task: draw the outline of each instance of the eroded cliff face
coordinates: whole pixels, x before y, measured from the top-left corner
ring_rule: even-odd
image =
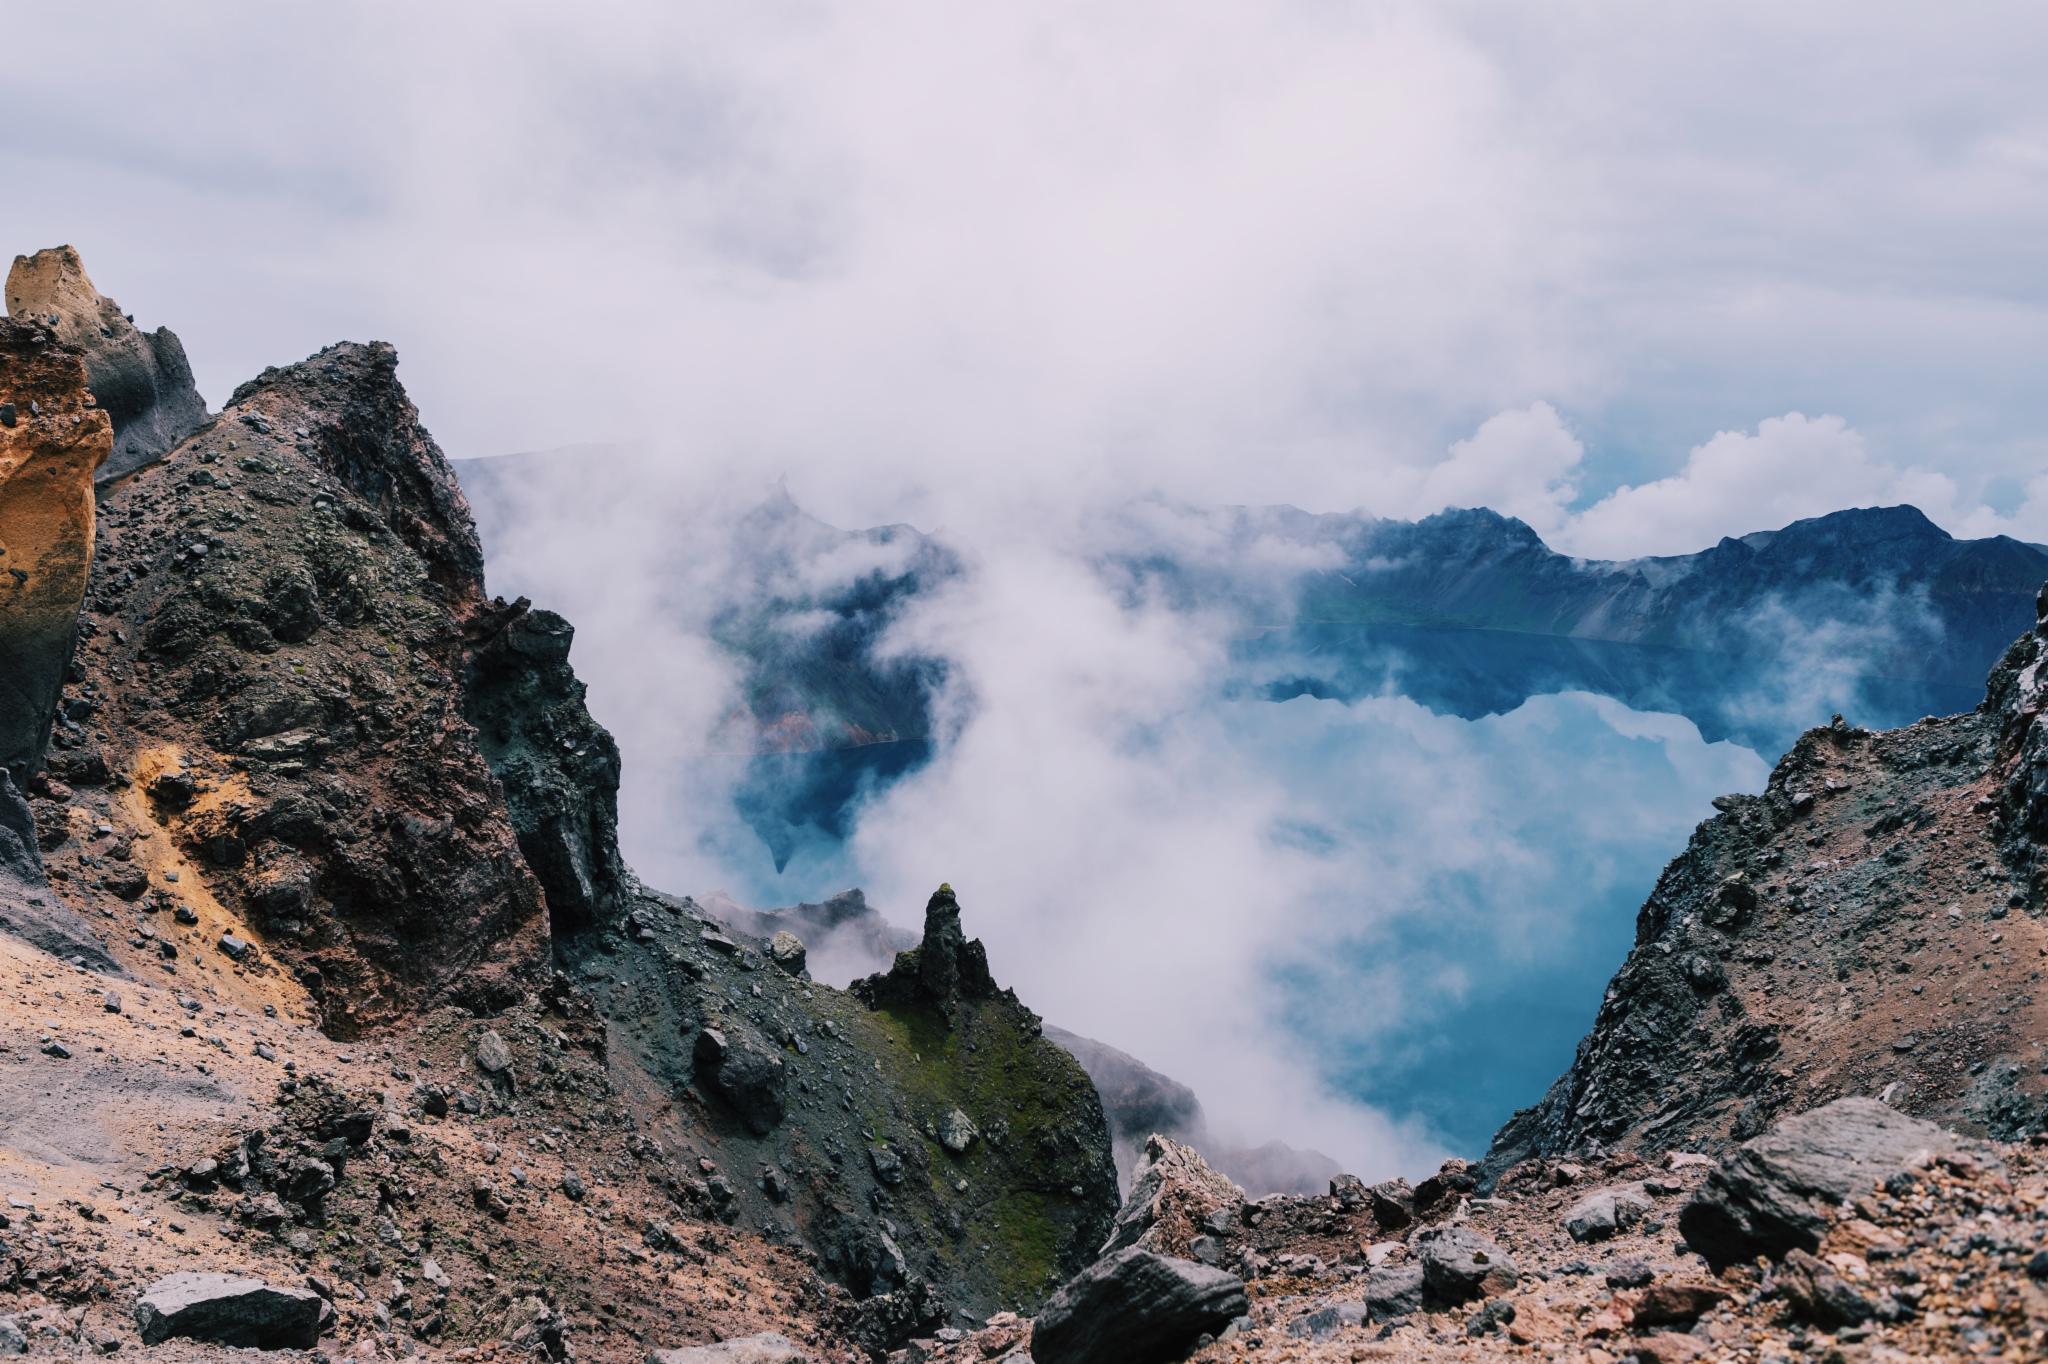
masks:
[[[54,870],[154,906],[217,909],[228,931],[307,984],[330,1030],[343,1034],[396,1022],[440,1001],[497,1009],[536,989],[549,972],[547,907],[460,698],[471,647],[465,631],[484,603],[480,551],[446,464],[396,380],[396,356],[387,345],[341,345],[243,386],[224,412],[164,457],[104,491],[104,536],[81,629],[80,679],[70,691],[48,767],[59,787],[106,793],[92,829],[80,831],[56,795],[39,815]],[[197,874],[175,883],[108,852],[161,837]]]
[[[1979,710],[1879,733],[1836,724],[1806,733],[1778,765],[1763,795],[1725,797],[1663,876],[1639,915],[1636,946],[1616,975],[1571,1068],[1536,1106],[1515,1115],[1496,1138],[1487,1166],[1495,1173],[1523,1157],[1603,1148],[1715,1147],[1755,1136],[1776,1118],[1845,1095],[1874,1094],[1906,1112],[2005,1140],[2048,1128],[2041,1039],[2048,1038],[2048,995],[2038,989],[2048,937],[2048,740],[2042,719],[2048,602],[2044,594],[2042,619],[1999,663]]]
[[[97,473],[101,482],[119,478],[166,452],[205,423],[207,415],[180,339],[166,328],[142,333],[114,301],[100,294],[86,274],[77,250],[65,245],[14,258],[5,289],[7,313],[14,318],[46,327],[83,354],[91,391],[113,424],[114,443],[111,455]]]
[[[0,318],[0,659],[0,763],[20,781],[39,768],[71,651],[93,552],[96,522],[92,479],[112,448],[111,424],[87,388],[80,352],[57,341],[46,327]]]

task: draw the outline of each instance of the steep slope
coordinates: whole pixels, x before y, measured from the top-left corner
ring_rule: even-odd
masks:
[[[0,1109],[21,1096],[0,1173],[81,1196],[91,1169],[186,1204],[240,1246],[230,1260],[294,1282],[311,1265],[362,1290],[343,1322],[350,1337],[471,1343],[522,1330],[489,1295],[493,1275],[565,1286],[539,1299],[615,1359],[644,1355],[667,1278],[681,1302],[706,1304],[723,1245],[776,1288],[782,1328],[879,1347],[958,1313],[1031,1305],[1093,1252],[1115,1207],[1107,1129],[1087,1077],[1009,991],[869,1004],[809,981],[795,936],[755,940],[633,880],[615,846],[618,750],[587,713],[560,617],[487,597],[468,507],[400,384],[390,346],[346,344],[260,376],[178,448],[102,491],[102,534],[47,766],[33,781],[33,824],[0,810],[0,874],[13,881],[48,873],[48,901],[90,926],[82,942],[136,982],[125,1004],[63,978],[29,944],[0,937],[0,992],[38,1015],[51,1049],[0,1047]],[[324,1162],[341,1195],[344,1151],[281,1108],[311,1078],[369,1109],[377,1162],[408,1184],[349,1183],[348,1219],[328,1221],[307,1160]],[[143,1163],[151,1113],[192,1160],[253,1127],[272,1129],[290,1154],[230,1182],[238,1199],[205,1198],[225,1176],[166,1181]],[[99,1304],[159,1261],[88,1253],[65,1238],[39,1238],[83,1273],[58,1300]],[[429,1315],[380,1282],[393,1258],[424,1264],[422,1247],[470,1285]],[[100,1049],[55,1101],[48,1068],[73,1056],[48,1029]],[[630,1254],[572,1225],[617,1211],[646,1249]],[[0,1316],[24,1282],[0,1265]],[[553,1196],[526,1188],[536,1166],[562,1182]]]
[[[49,327],[60,340],[83,351],[92,394],[113,423],[114,446],[98,475],[101,482],[119,478],[166,452],[205,423],[207,416],[180,339],[165,327],[146,334],[113,301],[100,294],[87,276],[77,250],[67,245],[15,257],[5,286],[7,313]]]
[[[1839,723],[1807,733],[1778,765],[1762,796],[1728,797],[1664,874],[1639,916],[1636,940],[1572,1066],[1536,1107],[1517,1114],[1497,1136],[1487,1164],[1495,1172],[1522,1158],[1591,1148],[1718,1144],[1754,1136],[1777,1116],[1843,1094],[1876,1094],[1905,1111],[2006,1140],[2048,1129],[2044,1044],[2048,1036],[2048,1000],[2038,988],[2048,953],[2048,868],[2042,857],[2048,740],[2043,733],[2043,655],[2048,652],[2048,590],[2041,595],[2036,626],[2006,653],[1978,710],[1878,734]]]

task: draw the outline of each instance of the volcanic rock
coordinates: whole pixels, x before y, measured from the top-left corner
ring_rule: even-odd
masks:
[[[53,725],[59,692],[71,657],[94,549],[96,512],[92,479],[112,447],[112,426],[88,390],[80,351],[54,341],[42,326],[0,318],[0,403],[11,405],[15,420],[0,425],[0,654],[8,664],[0,673],[0,764],[21,781],[41,768]]]
[[[1640,1185],[1600,1189],[1589,1194],[1567,1211],[1562,1225],[1575,1242],[1590,1242],[1604,1240],[1634,1224],[1649,1211],[1651,1204]]]
[[[1101,1258],[1060,1289],[1039,1312],[1033,1326],[1032,1357],[1039,1364],[1143,1364],[1181,1358],[1202,1334],[1217,1332],[1248,1309],[1244,1282],[1234,1274],[1131,1246]]]
[[[159,1280],[146,1289],[136,1304],[135,1315],[145,1345],[155,1345],[177,1336],[233,1347],[311,1349],[318,1341],[323,1309],[322,1298],[307,1290],[274,1287],[259,1280],[218,1274],[181,1272]]]
[[[1778,1257],[1795,1248],[1809,1252],[1817,1249],[1837,1207],[1890,1178],[1937,1158],[1996,1162],[1984,1144],[1959,1138],[1933,1123],[1910,1118],[1873,1099],[1852,1096],[1786,1120],[1746,1144],[1715,1168],[1680,1213],[1679,1225],[1690,1246],[1717,1268],[1761,1254]]]
[[[1133,1175],[1130,1191],[1119,1211],[1103,1254],[1134,1246],[1169,1254],[1188,1255],[1192,1241],[1210,1218],[1223,1211],[1235,1213],[1246,1201],[1241,1189],[1211,1169],[1194,1149],[1156,1134],[1148,1139]]]
[[[110,456],[97,472],[100,482],[115,479],[164,454],[207,421],[206,406],[194,386],[192,370],[177,335],[162,327],[152,333],[140,332],[114,301],[101,295],[86,275],[78,251],[67,245],[15,257],[6,284],[6,305],[9,316],[48,327],[60,341],[81,351],[92,393],[99,408],[111,419],[114,441]]]
[[[1451,1305],[1512,1290],[1520,1277],[1514,1260],[1491,1239],[1465,1226],[1450,1225],[1425,1228],[1412,1238],[1410,1245],[1420,1264],[1425,1302],[1438,1306]]]

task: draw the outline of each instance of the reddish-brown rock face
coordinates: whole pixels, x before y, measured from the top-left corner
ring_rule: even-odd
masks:
[[[80,352],[58,343],[44,327],[0,319],[0,661],[0,763],[20,778],[39,768],[72,645],[92,555],[95,527],[93,476],[112,448],[112,425],[90,395]]]

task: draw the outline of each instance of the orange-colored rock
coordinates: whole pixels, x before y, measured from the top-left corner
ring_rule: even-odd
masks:
[[[98,473],[100,482],[121,476],[157,459],[204,423],[207,416],[180,339],[166,328],[143,333],[113,300],[102,295],[88,278],[77,250],[67,245],[15,257],[5,286],[7,315],[54,333],[58,340],[82,352],[89,388],[113,425],[113,451]]]
[[[21,778],[40,766],[74,639],[93,552],[95,520],[93,476],[112,451],[112,425],[90,393],[80,351],[57,341],[45,327],[0,318],[0,660],[0,763]]]

